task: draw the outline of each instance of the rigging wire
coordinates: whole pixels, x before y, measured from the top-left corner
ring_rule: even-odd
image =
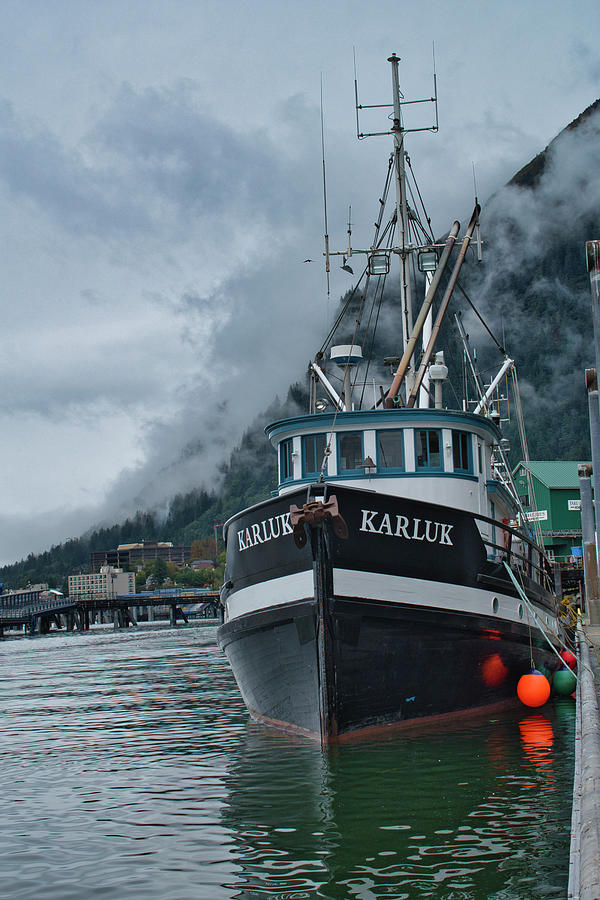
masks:
[[[391,183],[394,159],[392,154],[388,161],[388,168],[382,196],[379,200],[380,206],[379,214],[374,226],[375,227],[374,246],[378,246],[378,238],[388,197]]]
[[[368,333],[374,309],[377,308],[374,325],[371,331],[371,339],[367,359],[366,369],[364,374],[362,390],[359,403],[359,408],[362,408],[367,381],[373,355],[373,351],[383,300],[385,288],[387,281],[387,275],[380,276],[375,289],[373,301],[368,321],[365,327],[365,333]],[[388,244],[392,247],[395,237],[396,223],[395,214],[388,223],[381,238],[381,242],[389,232]],[[376,229],[380,226],[376,222]],[[390,157],[390,166],[393,161]]]
[[[506,357],[507,353],[504,347],[497,339],[473,303],[460,283],[457,280],[457,286],[460,291],[479,320],[501,353]]]
[[[523,588],[516,579],[511,569],[505,560],[503,564],[509,576],[520,597],[525,604],[528,610],[532,614],[541,633],[553,651],[560,661],[561,665],[564,665],[564,661],[549,638],[546,632],[546,628],[541,619],[537,614],[526,594]],[[555,640],[565,649],[569,649],[566,643],[561,639],[560,635],[554,635]],[[577,681],[577,675],[573,673]]]
[[[366,357],[367,361],[365,373],[364,373],[362,390],[359,403],[359,408],[362,408],[367,381],[372,358],[374,345],[382,304],[387,276],[386,275],[379,277],[379,282],[376,286],[373,297],[373,301],[367,324],[365,330],[367,333],[370,326],[374,310],[376,309],[375,321],[370,333],[371,333],[370,345]]]
[[[325,476],[325,470],[328,458],[331,454],[332,450],[332,442],[335,432],[335,428],[340,409],[337,405],[334,416],[328,441],[323,453],[323,458],[320,468],[318,482],[323,483]],[[359,323],[358,318],[356,321],[355,328],[350,347],[350,355],[351,357],[354,346],[356,346],[356,339]]]
[[[370,277],[367,264],[361,274],[329,332],[318,353],[316,358],[322,358],[325,352],[350,306],[364,278],[365,284],[352,338],[350,356],[356,344],[356,340],[367,295]],[[389,233],[389,243],[393,244],[396,221],[396,210],[392,215],[386,226],[380,234],[382,220],[392,180],[392,172],[394,161],[392,154],[389,159],[383,195],[380,199],[380,209],[378,219],[375,225],[375,238],[373,244],[374,248],[380,248]],[[319,474],[319,481],[323,481],[327,459],[331,453],[331,445],[340,408],[337,406],[332,424],[329,439],[325,448]],[[383,294],[382,287],[379,304],[380,307]],[[356,386],[357,371],[352,387]],[[379,309],[376,319],[377,324],[379,317]],[[369,317],[370,322],[372,312]]]
[[[516,369],[513,365],[511,368],[511,375],[513,382],[514,403],[520,440],[526,465],[525,466],[528,490],[530,497],[530,504],[536,512],[537,510],[537,504],[533,479],[530,470],[530,460],[526,433],[517,375]],[[533,524],[534,531],[537,542],[540,546],[543,546],[543,540],[540,522],[536,517],[529,525]]]
[[[348,297],[330,330],[317,354],[317,358],[321,358],[333,338],[351,303],[354,297],[354,296],[367,272],[366,266],[362,273],[354,286],[351,290]]]
[[[421,208],[429,229],[429,233],[426,232],[423,226],[421,226],[425,235],[429,236],[433,244],[435,241],[431,225],[431,220],[427,213],[426,209],[418,184],[410,159],[409,155],[406,153],[405,160],[411,175],[421,206]],[[412,188],[409,186],[412,196]]]
[[[349,295],[317,354],[317,358],[322,358],[325,351],[331,342],[338,328],[346,314],[356,292],[360,286],[363,278],[368,277],[368,269],[366,265],[358,280],[352,289]],[[390,242],[393,242],[394,231],[395,227],[395,213],[386,226],[375,245],[375,249],[380,249],[383,242],[391,229]]]

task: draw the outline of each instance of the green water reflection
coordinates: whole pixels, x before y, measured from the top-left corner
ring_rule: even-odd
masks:
[[[566,896],[572,772],[574,704],[569,698],[539,712],[522,708],[470,725],[368,743],[341,746],[322,752],[319,748],[251,725],[226,779],[229,796],[223,818],[235,837],[237,876],[230,886],[236,898],[362,898],[545,898]]]
[[[109,897],[121,900],[302,900],[306,898],[493,898],[497,900],[535,900],[566,896],[570,810],[572,790],[574,702],[569,698],[534,712],[522,707],[474,722],[321,751],[317,745],[272,732],[250,722],[226,660],[215,645],[215,627],[202,625],[178,629],[156,626],[116,633],[113,629],[5,640],[0,647],[3,716],[0,734],[0,806],[2,894],[14,900],[80,900]]]

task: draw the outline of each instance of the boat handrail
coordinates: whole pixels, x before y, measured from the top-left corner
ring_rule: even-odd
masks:
[[[506,543],[499,544],[482,537],[484,545],[493,552],[493,556],[499,560],[505,561],[510,565],[515,566],[530,578],[550,592],[552,592],[553,574],[551,563],[541,549],[518,534],[516,539],[523,543],[527,543],[527,554],[518,552],[513,546],[512,540],[513,534],[508,532],[507,527],[496,522],[496,527],[507,534],[508,538]],[[534,550],[538,557],[539,563],[534,560],[533,555]]]

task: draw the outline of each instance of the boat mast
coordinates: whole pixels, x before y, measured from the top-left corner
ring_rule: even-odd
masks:
[[[326,240],[325,253],[327,272],[330,257],[343,256],[342,268],[351,271],[346,264],[347,258],[361,253],[368,257],[366,271],[369,276],[386,276],[390,269],[390,257],[394,255],[400,257],[400,293],[402,328],[402,370],[397,372],[393,384],[385,399],[385,407],[404,405],[399,391],[402,386],[407,399],[412,393],[415,380],[415,368],[408,372],[422,325],[414,338],[411,280],[411,258],[417,251],[423,256],[435,256],[436,264],[433,270],[424,260],[422,271],[432,271],[432,277],[426,295],[426,302],[432,303],[449,255],[446,245],[437,244],[429,238],[415,211],[408,208],[406,167],[411,165],[404,148],[404,139],[407,132],[438,131],[437,102],[437,84],[434,71],[434,96],[415,100],[405,100],[399,85],[399,57],[394,53],[387,59],[392,68],[392,103],[363,105],[359,103],[358,86],[355,66],[355,98],[357,139],[393,135],[393,148],[384,195],[387,199],[387,186],[391,184],[393,164],[396,189],[396,201],[392,217],[384,233],[386,244],[379,235],[385,201],[380,199],[381,208],[376,225],[376,239],[369,248],[357,249],[351,246],[351,224],[349,220],[348,230],[349,244],[343,251],[331,251]],[[433,103],[436,111],[435,124],[405,129],[402,117],[402,106],[408,103],[413,104]],[[391,110],[392,127],[384,131],[362,132],[360,128],[359,111],[384,108]],[[425,237],[425,241],[410,233],[410,224],[413,217]],[[437,259],[437,252],[444,245],[441,261]],[[313,364],[313,371],[320,377]],[[453,244],[457,230],[452,239]]]
[[[394,137],[394,159],[396,182],[396,211],[399,242],[399,252],[401,264],[401,291],[403,342],[403,349],[406,349],[413,328],[411,285],[409,267],[410,258],[408,224],[408,207],[407,203],[404,140],[404,130],[402,122],[401,97],[399,82],[399,57],[394,53],[388,59],[392,68],[393,112],[393,125],[391,130]],[[412,388],[412,378],[408,378],[408,389]]]

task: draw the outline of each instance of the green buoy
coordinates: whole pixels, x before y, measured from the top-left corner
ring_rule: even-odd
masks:
[[[572,671],[568,668],[564,668],[556,671],[553,677],[553,686],[556,693],[566,696],[574,692],[577,684],[576,677]]]

